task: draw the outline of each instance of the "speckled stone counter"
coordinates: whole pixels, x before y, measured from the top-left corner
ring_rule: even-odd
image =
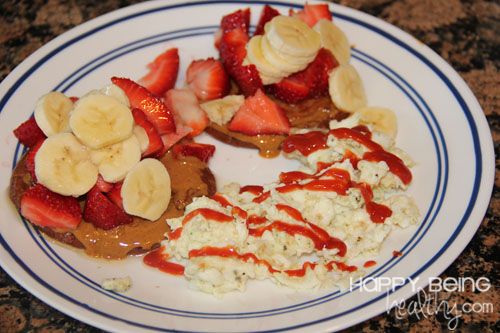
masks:
[[[499,311],[498,275],[500,202],[500,186],[498,150],[500,143],[500,77],[499,73],[500,57],[500,3],[496,1],[470,0],[342,0],[340,3],[363,11],[383,19],[405,30],[432,48],[455,68],[470,86],[481,104],[490,126],[495,146],[497,170],[493,195],[486,215],[478,231],[471,242],[454,263],[443,273],[442,277],[487,277],[494,285],[486,292],[441,293],[438,298],[455,304],[472,303],[493,303],[494,313],[464,313],[457,321],[457,332],[500,332]],[[27,1],[1,0],[0,5],[0,79],[4,79],[19,63],[47,42],[76,25],[113,10],[137,2],[132,0],[39,0]],[[17,284],[0,267],[0,332],[101,332],[99,330],[73,319],[46,305]],[[347,330],[345,332],[434,332],[447,331],[448,320],[442,312],[435,315],[403,315],[392,312],[380,315]]]

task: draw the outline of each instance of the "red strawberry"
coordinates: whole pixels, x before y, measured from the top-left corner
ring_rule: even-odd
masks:
[[[303,21],[311,27],[312,27],[321,19],[333,20],[330,12],[328,4],[309,4],[307,3],[304,5],[304,9],[296,13],[291,10],[291,14]]]
[[[320,96],[328,93],[329,79],[329,74],[331,70],[339,65],[337,61],[333,56],[330,51],[323,48],[319,50],[319,51],[315,59],[308,66],[304,71],[303,75],[311,88],[310,97]]]
[[[260,35],[264,34],[264,27],[266,23],[276,16],[280,15],[279,11],[266,4],[262,10],[254,35]]]
[[[95,186],[99,189],[100,192],[106,193],[112,190],[114,186],[113,184],[105,181],[101,175],[98,175],[97,181]]]
[[[25,162],[26,168],[29,172],[33,180],[36,181],[35,166],[35,156],[37,152],[45,140],[44,138],[43,140],[41,140],[32,147],[27,153]]]
[[[14,134],[23,145],[28,147],[32,147],[40,141],[45,139],[46,137],[35,121],[34,117],[30,117],[29,119],[17,127],[13,132]]]
[[[176,118],[182,125],[189,126],[192,130],[189,135],[193,137],[202,133],[208,124],[209,122],[208,118],[203,110],[200,106],[197,98],[193,91],[186,89],[170,89],[165,96],[165,102],[168,108],[172,111]]]
[[[241,9],[234,12],[223,17],[221,21],[221,28],[224,33],[231,31],[238,28],[242,29],[247,34],[250,24],[250,8]]]
[[[242,92],[246,96],[251,96],[255,94],[258,90],[263,88],[263,84],[258,72],[257,68],[253,65],[241,66],[235,69],[234,79],[235,79]]]
[[[149,140],[149,144],[147,149],[143,152],[142,156],[144,157],[153,155],[159,151],[163,148],[163,143],[160,136],[158,132],[151,122],[147,118],[146,114],[139,109],[135,107],[132,111],[133,118],[136,124],[144,129],[147,135]]]
[[[175,85],[177,78],[179,66],[179,57],[177,48],[171,48],[158,56],[147,66],[150,70],[148,74],[141,78],[138,82],[155,95],[160,96],[164,94],[167,90],[172,89]]]
[[[163,144],[163,149],[159,151],[156,155],[156,157],[160,158],[176,143],[186,136],[190,134],[192,130],[190,127],[179,124],[177,124],[176,127],[176,133],[172,133],[163,135],[161,137]]]
[[[204,144],[192,142],[173,146],[173,151],[176,156],[193,156],[206,163],[208,162],[215,152],[215,146],[208,144]]]
[[[229,130],[234,131],[241,132],[248,135],[269,134],[288,134],[290,130],[290,123],[283,110],[259,89],[254,96],[246,98],[245,102],[236,113],[229,126]]]
[[[84,210],[83,217],[85,221],[92,223],[95,227],[107,230],[114,228],[120,225],[131,223],[133,220],[132,216],[128,215],[122,209],[116,205],[102,193],[95,186],[87,195],[87,199]]]
[[[107,193],[107,197],[117,206],[121,209],[123,210],[123,200],[121,194],[121,190],[123,183],[124,182],[114,183],[112,189],[108,192]]]
[[[43,227],[70,229],[76,229],[82,220],[82,212],[78,200],[73,197],[63,196],[53,192],[38,183],[25,192],[21,198],[21,215],[34,224]]]
[[[145,113],[148,119],[155,127],[160,135],[175,132],[175,125],[173,116],[171,112],[159,98],[154,96],[150,91],[131,80],[126,78],[113,77],[111,81],[123,90],[129,99],[132,108],[139,108]]]
[[[205,101],[220,98],[227,94],[229,87],[229,79],[221,62],[212,58],[209,58],[205,60],[194,60],[189,66],[186,73],[186,82],[200,100]]]
[[[236,29],[229,32],[223,34],[222,38],[221,38],[219,50],[221,59],[226,69],[231,76],[234,72],[233,70],[241,65],[246,55],[246,45],[249,39],[248,34],[241,29]]]
[[[279,82],[275,84],[271,85],[267,87],[267,92],[268,92],[277,98],[287,103],[293,104],[305,100],[309,95],[310,91],[310,87],[304,80],[298,79],[292,75],[291,77],[285,78]]]

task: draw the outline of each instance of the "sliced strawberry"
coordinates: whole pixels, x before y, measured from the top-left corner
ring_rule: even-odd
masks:
[[[186,82],[200,100],[205,101],[220,98],[226,95],[229,89],[229,79],[221,62],[212,58],[209,58],[204,60],[194,60],[189,66],[186,73]]]
[[[273,18],[280,15],[279,11],[266,4],[263,8],[256,28],[254,35],[260,35],[264,34],[264,28],[265,24],[271,20]]]
[[[84,210],[83,217],[85,221],[92,223],[95,227],[107,230],[114,228],[120,225],[131,223],[133,220],[132,216],[128,215],[122,209],[116,205],[102,193],[95,186],[87,195],[87,199]]]
[[[310,97],[320,96],[323,95],[328,94],[329,78],[329,74],[331,70],[339,65],[337,61],[331,53],[331,52],[323,48],[319,50],[319,51],[315,59],[308,66],[304,71],[303,75],[305,79],[311,88]]]
[[[283,110],[259,89],[254,96],[246,98],[245,102],[236,113],[229,126],[229,130],[234,131],[241,132],[248,135],[269,134],[288,134],[290,130],[290,123]]]
[[[44,138],[43,140],[41,140],[37,143],[28,151],[25,162],[26,168],[30,174],[33,180],[36,181],[35,166],[35,156],[37,152],[45,140]]]
[[[36,184],[25,192],[21,198],[21,215],[34,224],[43,227],[71,229],[76,229],[82,220],[82,212],[78,200],[73,197],[63,196],[51,191],[40,184]]]
[[[101,175],[98,175],[97,181],[95,186],[99,189],[100,192],[106,193],[112,190],[114,186],[113,184],[105,181]]]
[[[120,183],[115,183],[110,191],[106,193],[107,197],[117,206],[121,209],[123,210],[123,200],[121,194],[121,190],[123,183],[124,182],[118,182]]]
[[[250,8],[241,9],[234,12],[223,17],[221,21],[221,28],[224,33],[231,31],[235,29],[242,29],[247,34],[250,24]]]
[[[189,143],[181,144],[173,146],[173,151],[176,156],[192,156],[197,158],[206,163],[208,162],[215,152],[215,146],[208,144],[204,144],[191,142]]]
[[[244,59],[246,55],[246,45],[249,39],[248,34],[241,29],[236,29],[229,32],[224,33],[221,39],[219,49],[220,53],[220,57],[226,69],[231,76],[234,72],[233,70],[241,66]]]
[[[246,96],[251,96],[255,94],[259,89],[263,89],[263,84],[257,69],[253,64],[245,66],[241,66],[235,69],[234,79],[235,79],[242,92]]]
[[[172,89],[175,85],[177,78],[179,66],[179,57],[177,48],[171,48],[156,57],[154,61],[148,64],[149,72],[137,82],[146,88],[155,95],[160,96],[164,94],[167,90]]]
[[[129,99],[132,108],[138,108],[145,113],[148,119],[155,127],[160,135],[175,132],[175,125],[173,116],[169,109],[165,105],[160,98],[156,97],[148,90],[130,79],[114,77],[110,80],[123,90]]]
[[[310,4],[306,3],[303,9],[295,14],[292,10],[291,13],[294,17],[295,16],[307,24],[312,27],[321,19],[333,20],[330,12],[328,4]]]
[[[163,149],[159,151],[156,155],[157,158],[161,158],[172,146],[183,138],[190,134],[192,130],[190,127],[182,125],[183,124],[177,124],[176,127],[176,133],[172,133],[163,135],[161,137],[163,144]]]
[[[33,147],[37,143],[42,140],[46,138],[45,134],[42,131],[37,124],[34,117],[30,117],[29,119],[17,127],[13,132],[19,141],[25,146],[29,147]]]
[[[191,89],[170,89],[165,96],[165,102],[167,106],[173,113],[178,121],[182,124],[191,128],[190,136],[194,137],[195,136],[201,134],[208,124],[209,120],[207,116],[201,107],[195,94]]]
[[[292,75],[291,77],[285,78],[281,81],[275,84],[271,85],[267,87],[267,92],[268,92],[277,98],[287,103],[295,104],[308,98],[310,92],[310,88],[308,84],[304,80],[298,79]]]
[[[160,151],[163,147],[163,143],[160,136],[158,132],[151,122],[147,118],[146,114],[138,108],[133,108],[132,113],[133,117],[136,124],[144,129],[147,135],[149,140],[149,144],[147,149],[142,154],[143,157],[150,156]]]

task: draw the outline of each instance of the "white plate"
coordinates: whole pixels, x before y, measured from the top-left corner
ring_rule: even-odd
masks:
[[[154,1],[126,8],[103,16],[75,28],[52,41],[33,54],[13,71],[0,85],[1,179],[0,261],[3,268],[17,281],[32,293],[55,308],[92,325],[111,331],[129,332],[182,330],[187,331],[275,331],[297,329],[316,331],[330,331],[344,328],[383,312],[392,301],[409,297],[413,293],[410,283],[387,293],[322,291],[298,293],[263,282],[250,283],[247,292],[229,295],[220,299],[186,289],[186,281],[144,267],[139,257],[113,263],[90,259],[78,252],[47,240],[22,220],[8,199],[7,192],[11,170],[23,151],[11,131],[29,116],[38,97],[50,90],[59,90],[77,96],[108,83],[110,76],[119,75],[137,78],[146,73],[145,65],[164,49],[174,45],[180,48],[182,73],[192,59],[215,56],[212,35],[223,15],[245,6],[252,7],[254,25],[263,2],[258,1],[229,3],[225,1],[214,2]],[[423,218],[418,227],[391,235],[385,244],[376,266],[368,273],[372,276],[419,278],[417,286],[425,286],[429,277],[438,276],[460,253],[472,237],[484,215],[492,189],[494,170],[493,148],[489,129],[480,106],[469,89],[453,69],[427,47],[402,31],[371,16],[344,7],[332,5],[335,19],[355,46],[352,63],[358,68],[364,81],[370,104],[385,106],[396,110],[399,123],[398,145],[406,150],[417,161],[410,193],[415,197]],[[211,164],[220,184],[229,181],[251,183],[272,181],[283,169],[294,169],[296,165],[283,159],[263,160],[253,150],[237,149],[217,143],[217,153]],[[100,289],[102,278],[131,275],[134,287],[124,295]],[[297,3],[272,2],[282,13],[301,4]],[[392,250],[401,250],[404,256],[392,258]]]

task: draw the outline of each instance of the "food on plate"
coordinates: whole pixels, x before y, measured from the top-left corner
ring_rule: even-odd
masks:
[[[127,277],[121,278],[109,278],[102,281],[101,286],[104,289],[113,291],[121,293],[121,292],[125,292],[131,288],[132,284],[132,280],[128,275]]]
[[[368,105],[361,76],[350,62],[351,52],[347,37],[333,20],[327,4],[306,4],[302,10],[285,15],[268,5],[264,6],[254,33],[250,34],[250,9],[241,9],[224,16],[214,38],[220,57],[193,59],[186,67],[185,83],[177,84],[178,71],[182,61],[182,50],[171,48],[160,54],[147,67],[149,72],[137,81],[123,77],[113,77],[109,85],[74,99],[59,92],[50,92],[39,99],[34,116],[19,126],[13,133],[29,149],[14,170],[11,180],[10,196],[24,218],[52,238],[84,250],[90,256],[116,259],[148,251],[143,260],[146,265],[171,274],[184,276],[193,288],[216,295],[244,290],[249,280],[266,280],[295,289],[309,289],[345,287],[349,279],[364,274],[364,269],[374,266],[381,246],[391,231],[419,223],[419,211],[414,201],[406,192],[413,179],[411,157],[396,146],[397,117],[390,109]],[[215,146],[197,142],[199,134],[206,133],[227,144],[257,149],[264,158],[281,154],[302,164],[298,170],[278,173],[275,182],[268,184],[226,184],[216,192],[216,183],[208,163],[217,150]],[[121,292],[129,288],[129,279],[103,280],[103,288]]]

